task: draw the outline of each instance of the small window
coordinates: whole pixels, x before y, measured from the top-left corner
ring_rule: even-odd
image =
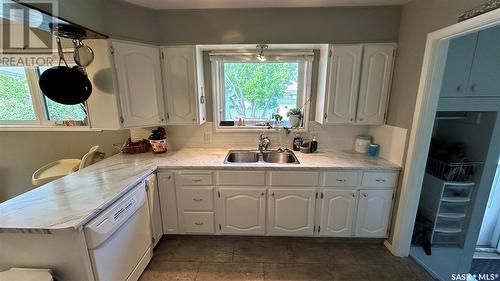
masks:
[[[271,127],[292,127],[304,128],[307,121],[307,115],[310,87],[310,66],[313,56],[297,56],[296,54],[292,57],[281,54],[267,55],[265,62],[255,58],[254,54],[242,55],[238,53],[221,55],[217,53],[211,53],[214,75],[216,101],[216,108],[218,112],[216,120],[219,129],[261,129]],[[299,110],[302,114],[302,119],[297,127],[297,122],[291,124],[287,113],[293,109]],[[240,119],[244,120],[245,125],[238,124]]]
[[[36,117],[27,77],[24,67],[0,67],[0,120],[5,121],[35,121]]]
[[[41,67],[37,68],[29,67],[2,67],[0,69],[0,125],[4,125],[9,127],[16,126],[22,127],[25,126],[31,127],[36,126],[86,126],[87,116],[87,112],[85,104],[71,105],[64,105],[53,101],[46,97],[41,91],[38,84],[39,76],[50,67]]]

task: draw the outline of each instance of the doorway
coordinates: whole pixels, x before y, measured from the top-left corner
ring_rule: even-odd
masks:
[[[483,50],[477,47],[478,35],[467,37],[472,34],[484,31],[499,30],[500,18],[500,9],[428,34],[414,119],[410,136],[401,193],[395,225],[394,237],[390,246],[391,251],[397,255],[410,255],[437,278],[441,280],[457,280],[457,274],[468,274],[470,270],[484,214],[495,175],[500,152],[500,98],[492,96],[473,95],[477,85],[469,84],[470,77],[477,77],[495,83],[499,82],[490,75],[493,69],[476,66],[475,74],[457,71],[458,67],[450,67],[452,76],[463,78],[464,84],[449,88],[459,92],[466,88],[469,93],[450,93],[442,95],[442,88],[447,85],[444,80],[446,73],[446,65],[453,40],[472,43],[472,48],[467,47],[465,51]],[[462,169],[454,169],[454,163],[449,163],[444,174],[446,183],[442,183],[439,196],[434,196],[435,204],[445,201],[446,211],[437,205],[436,214],[447,219],[440,221],[437,243],[430,240],[431,255],[427,255],[421,246],[412,246],[411,240],[421,197],[429,195],[428,190],[423,193],[423,185],[426,181],[426,170],[429,160],[431,140],[435,136],[447,142],[447,147],[451,147],[457,143],[466,143],[467,159],[480,164],[473,167],[473,174],[466,174],[465,180],[459,180],[458,184],[448,178],[450,172],[464,174]],[[491,54],[484,56],[478,55],[485,62],[495,61]],[[436,228],[437,216],[428,221],[434,232]],[[463,54],[456,56],[458,65],[468,59]],[[488,47],[495,52],[493,56],[500,56],[496,43]],[[444,192],[462,198],[448,198]],[[468,186],[466,192],[456,191],[464,186]],[[478,54],[470,56],[473,61]],[[500,89],[493,95],[500,95]],[[446,113],[439,117],[438,112]],[[444,179],[431,174],[434,178]],[[494,68],[500,65],[496,63]]]

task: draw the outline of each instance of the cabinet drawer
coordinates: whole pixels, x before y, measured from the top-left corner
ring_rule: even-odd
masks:
[[[319,182],[319,172],[301,172],[283,171],[278,172],[270,172],[270,184],[273,186],[317,186]]]
[[[184,212],[184,228],[186,233],[214,233],[214,216],[213,212]]]
[[[178,173],[176,176],[176,183],[182,185],[187,185],[191,186],[196,185],[212,185],[213,183],[213,176],[211,172],[210,173],[202,174],[198,174],[192,173],[194,174],[186,173]]]
[[[205,210],[209,211],[213,210],[213,187],[182,187],[182,205],[185,210]]]
[[[332,186],[353,187],[358,185],[358,179],[359,173],[354,171],[335,171],[333,172],[325,172],[324,177],[324,185],[327,186]]]
[[[218,184],[222,185],[239,186],[237,185],[246,186],[261,186],[265,185],[265,171],[217,171]]]
[[[397,182],[398,174],[397,172],[364,172],[362,178],[362,186],[373,187],[393,187],[395,186]]]

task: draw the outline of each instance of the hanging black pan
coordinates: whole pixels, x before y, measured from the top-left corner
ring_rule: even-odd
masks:
[[[77,66],[73,67],[69,67],[65,61],[59,37],[57,37],[56,40],[60,59],[59,61],[59,65],[48,69],[41,74],[39,81],[39,85],[44,95],[55,102],[67,105],[73,105],[82,103],[88,99],[92,91],[92,86],[90,81],[82,69]],[[65,63],[61,67],[61,62]]]

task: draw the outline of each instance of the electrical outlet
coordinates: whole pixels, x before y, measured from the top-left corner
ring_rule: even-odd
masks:
[[[211,143],[211,133],[207,132],[205,132],[204,135],[204,144],[208,144],[207,145]]]

